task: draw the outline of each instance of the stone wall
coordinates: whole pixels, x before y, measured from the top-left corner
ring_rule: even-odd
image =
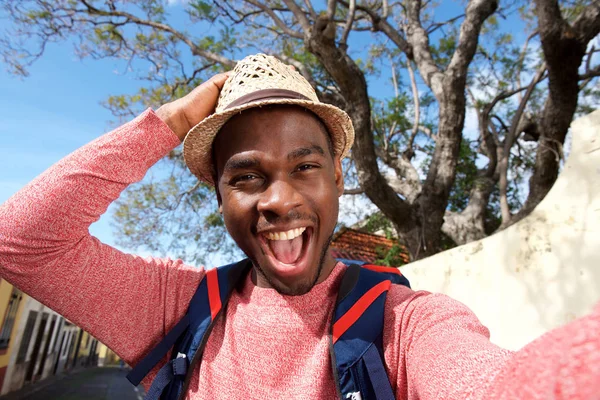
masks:
[[[468,305],[491,331],[491,340],[505,348],[516,350],[549,330],[590,312],[600,299],[600,110],[572,123],[572,149],[564,168],[549,194],[530,216],[507,229],[485,239],[462,246],[405,266],[402,271],[410,279],[412,288],[444,293]]]

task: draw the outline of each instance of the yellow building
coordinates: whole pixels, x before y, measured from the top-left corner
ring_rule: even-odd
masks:
[[[101,342],[98,342],[98,366],[102,366],[115,365],[119,364],[120,358],[114,352]]]
[[[27,295],[15,288],[5,280],[0,278],[0,321],[2,321],[0,327],[0,389],[2,387],[11,357],[13,351],[17,346],[17,342],[14,337],[16,329],[22,315],[24,299]]]
[[[0,395],[20,389],[26,384],[31,384],[53,375],[60,374],[70,369],[118,363],[119,359],[114,353],[95,338],[54,311],[14,287],[4,279],[0,280]]]

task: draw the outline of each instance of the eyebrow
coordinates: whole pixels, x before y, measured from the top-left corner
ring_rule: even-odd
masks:
[[[325,155],[325,152],[322,147],[321,147],[317,145],[311,145],[313,146],[299,148],[291,152],[287,155],[288,160],[290,161],[306,156],[316,153],[318,153],[323,156]]]
[[[257,159],[253,158],[235,158],[233,159],[229,159],[226,163],[224,167],[224,172],[226,172],[234,170],[238,170],[256,167],[260,165],[260,163]]]

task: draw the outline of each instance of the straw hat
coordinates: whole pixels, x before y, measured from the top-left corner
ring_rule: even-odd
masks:
[[[219,97],[215,113],[203,120],[189,131],[184,140],[184,159],[191,172],[201,180],[214,186],[213,178],[214,172],[212,157],[212,143],[217,133],[231,117],[247,109],[272,104],[289,104],[301,106],[311,111],[321,119],[330,133],[335,154],[345,157],[351,148],[354,138],[354,131],[351,120],[345,112],[334,106],[320,102],[314,90],[305,78],[297,72],[274,57],[263,54],[256,54],[245,58],[238,62],[231,75],[225,83]]]

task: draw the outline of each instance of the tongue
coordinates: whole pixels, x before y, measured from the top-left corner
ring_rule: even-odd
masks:
[[[297,261],[300,255],[302,249],[303,239],[303,234],[291,240],[277,240],[269,241],[270,247],[276,259],[282,263],[291,264]]]

